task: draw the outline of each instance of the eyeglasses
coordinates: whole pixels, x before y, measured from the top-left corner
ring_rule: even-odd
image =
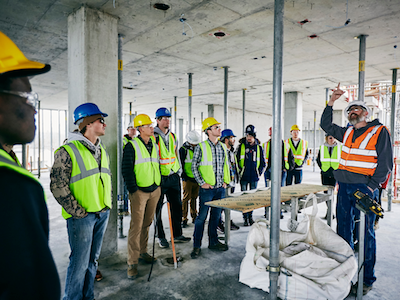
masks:
[[[147,128],[151,128],[155,127],[151,124],[145,124],[147,125],[142,125],[141,127]]]
[[[106,124],[104,119],[103,118],[99,118],[101,119],[98,119],[101,124]]]
[[[39,98],[39,97],[37,93],[32,91],[30,92],[21,92],[4,90],[0,90],[0,93],[8,94],[17,96],[26,99],[26,103],[30,105],[34,108],[36,109]]]
[[[172,117],[164,116],[159,118],[162,120],[170,120],[171,118]]]
[[[213,127],[212,128],[212,129],[216,129],[217,130],[221,128],[220,126],[215,126]]]
[[[353,111],[357,112],[358,111],[362,110],[362,108],[360,107],[350,107],[348,110],[349,113]]]

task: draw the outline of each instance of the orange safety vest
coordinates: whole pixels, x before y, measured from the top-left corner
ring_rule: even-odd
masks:
[[[344,170],[355,173],[370,176],[374,175],[377,164],[377,155],[376,148],[377,140],[381,131],[385,127],[382,125],[378,125],[368,128],[364,133],[353,142],[354,127],[352,126],[347,129],[344,136],[343,141],[339,170]]]

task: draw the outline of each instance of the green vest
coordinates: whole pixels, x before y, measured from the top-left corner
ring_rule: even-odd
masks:
[[[265,154],[265,158],[266,164],[267,166],[269,162],[269,152],[271,141],[270,139],[269,141],[268,141],[262,145]],[[283,155],[284,153],[284,166],[286,170],[289,170],[290,166],[289,167],[288,156],[288,150],[286,143],[283,143],[284,150]]]
[[[180,168],[179,162],[175,152],[176,148],[176,143],[174,135],[170,132],[168,133],[169,137],[169,149],[168,151],[161,135],[158,139],[158,144],[160,156],[161,173],[164,177],[170,175],[172,169],[173,173],[177,173]]]
[[[60,147],[57,151],[61,148],[64,148],[68,153],[72,161],[72,169],[69,187],[72,194],[80,205],[88,212],[98,212],[106,207],[111,208],[111,178],[108,155],[103,146],[101,144],[101,168],[99,171],[99,166],[92,154],[83,144],[78,141],[73,141]],[[62,215],[66,220],[72,216],[62,209]]]
[[[242,142],[241,147],[240,158],[239,165],[242,170],[242,174],[244,172],[244,168],[245,154],[245,144],[243,143]],[[257,170],[259,169],[261,156],[259,148],[259,147],[257,144],[256,151],[256,158],[257,162],[256,166]]]
[[[4,167],[14,171],[18,173],[31,179],[37,183],[42,187],[40,183],[36,177],[31,173],[24,168],[23,168],[15,162],[11,156],[4,150],[0,149],[0,168]],[[43,189],[44,198],[46,202],[46,195]]]
[[[131,141],[124,136],[123,139],[123,149],[126,145],[126,144],[130,142]]]
[[[324,173],[325,172],[331,167],[335,170],[339,168],[339,164],[341,156],[341,146],[337,145],[333,148],[332,152],[332,156],[329,155],[329,151],[327,146],[321,144],[320,149],[320,153],[321,169]]]
[[[303,163],[308,147],[308,142],[302,139],[300,139],[297,149],[296,150],[292,142],[291,138],[287,139],[289,140],[286,140],[288,150],[289,149],[289,146],[292,151],[295,161],[295,163],[299,166],[301,166]]]
[[[187,176],[191,178],[194,178],[194,176],[191,169],[192,165],[193,155],[193,151],[189,149],[186,149],[187,152],[184,163],[184,169]]]
[[[213,159],[212,154],[211,147],[207,139],[199,144],[201,149],[202,153],[201,161],[199,167],[199,171],[204,181],[208,184],[215,186],[216,182],[215,174],[213,168]],[[223,144],[219,142],[223,148],[225,157],[224,158],[224,174],[223,179],[226,184],[229,184],[231,180],[229,165],[228,160],[228,155],[226,149]]]
[[[159,159],[157,146],[151,138],[150,141],[153,144],[151,156],[143,143],[139,138],[135,137],[130,142],[135,150],[135,160],[134,171],[136,179],[137,186],[142,187],[148,187],[154,184],[159,186],[161,182],[161,177]]]

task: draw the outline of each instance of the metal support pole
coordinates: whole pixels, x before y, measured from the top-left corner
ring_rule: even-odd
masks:
[[[316,156],[316,111],[314,111],[314,137],[313,154],[313,172],[315,172]]]
[[[37,133],[38,139],[38,178],[40,178],[41,172],[40,174],[40,169],[41,151],[41,117],[40,104],[40,100],[38,100],[38,108],[37,112],[38,116],[38,135]]]
[[[242,110],[242,121],[243,119],[242,126],[243,124],[242,133],[246,132],[245,131],[245,125],[246,127],[245,118],[245,102],[246,104],[245,93],[246,89],[243,89],[242,92],[243,105]]]
[[[188,73],[188,117],[189,131],[193,130],[192,129],[192,77],[193,73]]]
[[[392,91],[391,112],[390,125],[390,129],[392,140],[392,152],[394,149],[394,144],[396,135],[395,131],[396,125],[395,121],[396,107],[396,95],[397,73],[397,69],[392,69]],[[393,192],[393,183],[394,179],[393,176],[393,172],[391,172],[389,180],[388,189],[388,211],[391,211]]]
[[[228,126],[228,69],[229,67],[227,66],[222,67],[224,68],[224,128],[225,130]]]
[[[133,120],[132,111],[132,102],[129,102],[129,122],[130,124]]]
[[[26,169],[26,144],[23,144],[22,147],[22,167]]]
[[[324,89],[326,90],[326,99],[325,104],[326,106],[329,100],[329,88]]]
[[[68,136],[69,127],[68,118],[68,114],[67,110],[64,110],[64,115],[65,119],[64,117],[65,127],[65,137],[67,140]]]
[[[123,233],[123,217],[122,213],[124,210],[124,199],[125,195],[124,194],[123,187],[122,168],[121,170],[122,162],[122,153],[123,149],[122,142],[122,109],[123,87],[123,67],[122,44],[123,36],[119,34],[118,37],[118,102],[117,107],[118,111],[117,122],[117,181],[118,208],[119,216],[119,238],[124,238],[125,236]]]
[[[279,260],[280,208],[281,190],[281,178],[282,144],[281,140],[282,136],[282,104],[283,82],[282,76],[283,62],[283,22],[284,0],[275,0],[274,11],[274,47],[273,70],[273,125],[271,144],[272,155],[271,159],[272,163],[271,168],[271,212],[270,245],[270,260],[268,269],[270,277],[270,285],[269,289],[270,293],[270,300],[276,300],[278,289],[278,279],[280,271]]]
[[[179,120],[179,142],[180,146],[179,144],[180,147],[183,143],[183,121],[184,121],[181,117]]]
[[[363,296],[363,284],[364,262],[364,258],[365,236],[365,213],[361,211],[360,210],[359,231],[359,241],[358,262],[358,267],[359,267],[357,295],[356,300],[361,300]]]
[[[173,132],[177,133],[178,128],[177,123],[177,96],[174,96],[174,129],[175,131]]]
[[[52,166],[53,162],[53,154],[52,156],[53,150],[53,128],[52,123],[53,125],[52,118],[53,112],[52,110],[48,111],[50,112],[50,150],[51,148],[50,155],[50,163]]]
[[[359,87],[358,96],[358,100],[365,102],[364,96],[365,94],[365,63],[366,43],[366,37],[369,35],[361,35],[357,37],[360,39],[359,52],[359,82],[358,80]]]
[[[202,128],[202,124],[204,119],[203,114],[203,112],[201,112],[201,122],[200,127]],[[204,137],[203,136],[204,133],[203,130],[201,130],[201,135],[202,141]]]

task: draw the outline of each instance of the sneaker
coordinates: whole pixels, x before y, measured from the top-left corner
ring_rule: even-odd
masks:
[[[169,246],[169,245],[168,241],[164,238],[160,238],[159,240],[159,244],[160,248],[168,248]]]
[[[217,244],[213,245],[209,245],[208,248],[211,250],[223,251],[227,251],[228,250],[228,246],[227,245],[222,243],[218,241]]]
[[[190,237],[186,237],[182,235],[181,236],[175,237],[174,238],[174,242],[177,243],[183,243],[188,242],[192,239]]]
[[[373,289],[373,285],[369,286],[364,283],[363,286],[363,295],[365,295],[370,291]],[[351,290],[351,294],[353,295],[357,295],[358,283],[357,283],[353,285],[352,284]]]
[[[220,233],[224,233],[225,229],[224,231],[224,222],[222,221],[217,225],[217,229]]]
[[[102,273],[98,270],[96,271],[95,280],[97,281],[101,281],[103,278]]]
[[[127,271],[127,275],[128,279],[135,279],[138,275],[138,271],[137,269],[138,265],[136,264],[132,265],[129,265]]]
[[[230,227],[231,231],[234,231],[239,230],[240,227],[234,223],[233,223],[232,219],[231,222]]]
[[[193,248],[193,251],[191,253],[191,258],[193,259],[197,259],[199,256],[201,252],[201,249],[199,248]]]
[[[142,261],[148,264],[151,264],[152,262],[157,260],[157,258],[152,256],[147,253],[141,253],[139,259],[139,261]]]
[[[182,228],[187,228],[188,226],[188,221],[186,220],[182,222]]]

